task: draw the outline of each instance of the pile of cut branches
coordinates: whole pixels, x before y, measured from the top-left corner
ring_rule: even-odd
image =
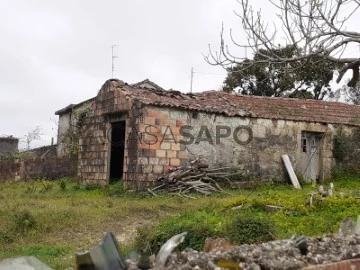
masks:
[[[219,192],[228,193],[223,190],[219,184],[227,183],[231,185],[231,180],[228,178],[235,174],[233,173],[229,173],[230,167],[225,167],[213,169],[210,169],[208,164],[202,163],[198,158],[190,162],[189,166],[178,167],[173,169],[165,174],[159,177],[154,187],[147,191],[153,195],[157,196],[156,192],[168,192],[184,197],[195,198],[188,195],[189,193],[194,192],[200,193],[204,195],[210,195],[215,192]]]

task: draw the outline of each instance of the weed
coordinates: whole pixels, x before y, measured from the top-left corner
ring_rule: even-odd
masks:
[[[21,209],[15,208],[13,211],[12,216],[12,220],[14,227],[15,231],[22,232],[26,232],[31,229],[35,227],[36,223],[34,216],[31,214],[29,210],[25,209]]]
[[[275,236],[274,225],[271,220],[267,219],[262,219],[258,217],[254,216],[247,216],[243,214],[234,217],[233,221],[226,227],[226,234],[230,241],[234,243],[241,244],[247,244],[260,243],[275,240]]]
[[[77,185],[73,185],[72,188],[74,190],[79,190],[80,189],[80,185],[76,184]]]
[[[107,196],[122,196],[126,193],[126,189],[124,185],[123,181],[118,181],[109,185],[104,188],[104,194]]]
[[[32,193],[36,191],[36,186],[32,184],[30,184],[26,186],[25,194],[26,193],[27,194]]]
[[[104,188],[99,184],[97,183],[89,182],[84,185],[84,189],[88,191],[96,190],[100,190]]]
[[[106,201],[106,205],[109,209],[110,208],[114,207],[114,203],[110,200],[108,200]]]
[[[11,232],[0,231],[0,245],[6,245],[10,244],[14,242],[13,235]]]
[[[43,180],[41,181],[42,187],[40,191],[42,192],[46,192],[52,190],[53,186],[53,184],[49,181]]]
[[[59,182],[59,186],[62,191],[65,191],[66,189],[66,185],[67,187],[66,181],[63,179],[62,178]]]
[[[214,213],[214,209],[207,207],[205,209],[194,212],[194,211],[184,213],[178,217],[171,217],[165,220],[158,226],[154,228],[145,227],[140,229],[138,232],[138,236],[135,242],[138,249],[143,251],[150,250],[153,252],[157,252],[161,246],[163,244],[171,237],[187,230],[188,234],[184,242],[180,246],[180,248],[190,247],[198,250],[202,249],[205,239],[211,236],[221,235],[220,234],[218,229],[221,222]]]

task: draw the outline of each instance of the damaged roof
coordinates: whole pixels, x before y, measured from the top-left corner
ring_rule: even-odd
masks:
[[[152,81],[148,79],[145,79],[145,80],[132,84],[129,85],[136,88],[146,89],[157,90],[165,91],[164,89]],[[56,115],[61,115],[65,113],[67,113],[79,107],[88,102],[94,101],[93,100],[97,97],[94,97],[87,100],[83,101],[79,103],[74,104],[70,104],[64,108],[61,109],[56,111],[55,114]],[[119,80],[115,79],[111,79],[115,81],[121,81]]]
[[[360,126],[360,106],[336,102],[331,102],[308,99],[282,98],[240,95],[233,93],[229,93],[222,91],[209,91],[200,93],[188,94],[184,94],[178,91],[168,90],[168,91],[140,88],[128,85],[120,86],[121,91],[127,96],[144,104],[168,107],[205,112],[222,114],[228,116],[244,116],[258,118],[312,122],[324,123],[341,124],[356,126]]]
[[[139,88],[145,88],[159,90],[164,90],[164,89],[160,87],[160,86],[148,79],[146,79],[144,80],[139,82],[131,85],[132,87]]]

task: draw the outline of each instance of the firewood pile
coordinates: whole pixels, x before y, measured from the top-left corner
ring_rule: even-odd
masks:
[[[219,185],[231,184],[230,177],[237,174],[229,172],[230,167],[225,167],[213,169],[210,169],[208,164],[202,163],[199,158],[190,162],[189,166],[177,167],[158,178],[154,188],[148,189],[148,192],[157,197],[157,192],[166,192],[175,194],[184,197],[194,198],[188,194],[192,192],[196,192],[205,195],[211,195],[212,193],[219,192],[228,193]]]

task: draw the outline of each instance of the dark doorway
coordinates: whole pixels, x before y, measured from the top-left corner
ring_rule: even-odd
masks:
[[[111,145],[110,168],[110,183],[119,180],[123,177],[124,154],[125,144],[125,129],[126,125],[124,120],[119,122],[114,122],[112,123],[111,132]]]

